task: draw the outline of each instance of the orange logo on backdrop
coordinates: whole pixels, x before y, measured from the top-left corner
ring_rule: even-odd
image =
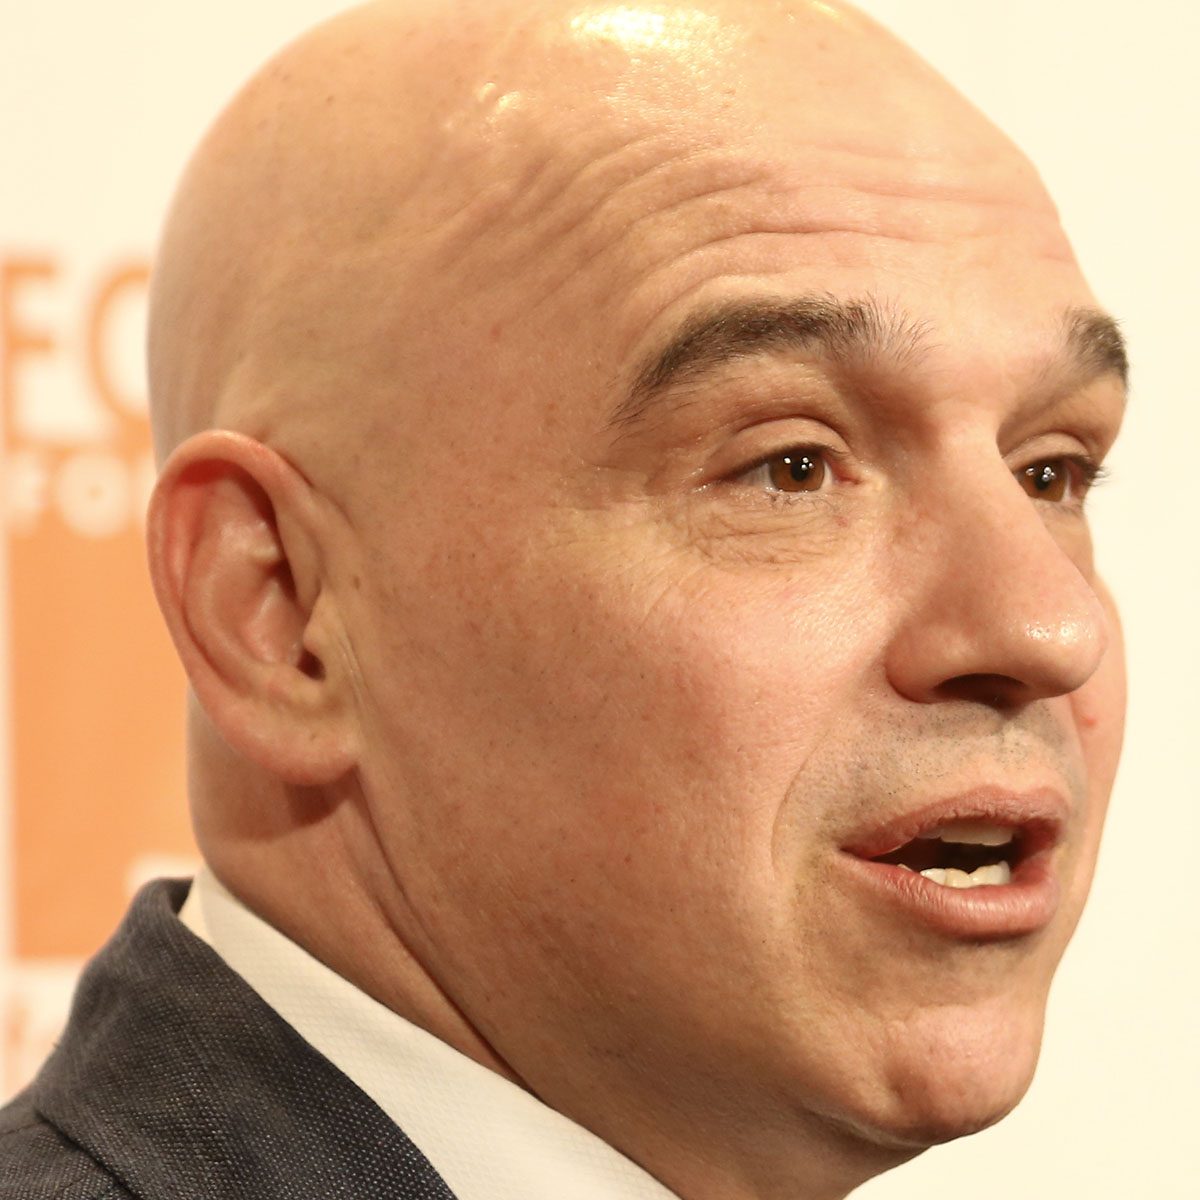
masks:
[[[10,689],[14,855],[14,980],[56,960],[77,960],[92,953],[115,927],[137,882],[173,860],[194,857],[183,794],[183,679],[153,601],[144,564],[142,517],[154,474],[140,373],[127,365],[140,357],[147,265],[139,260],[108,267],[81,285],[55,257],[0,257],[0,397],[5,425],[3,477],[9,571]],[[18,983],[10,996],[7,1018],[10,1088],[39,1054],[47,1020],[44,976],[23,993]]]

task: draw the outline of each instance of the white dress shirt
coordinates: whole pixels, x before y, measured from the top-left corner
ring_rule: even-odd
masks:
[[[211,947],[287,1023],[368,1095],[412,1140],[460,1200],[655,1200],[678,1200],[650,1175],[595,1135],[549,1107],[524,1090],[378,1003],[247,909],[206,869],[199,871],[179,917],[186,926]]]

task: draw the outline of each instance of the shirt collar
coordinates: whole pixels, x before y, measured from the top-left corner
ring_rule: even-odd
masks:
[[[372,999],[246,908],[204,867],[197,875],[180,915],[183,924],[204,941],[310,1044],[364,1091],[414,1142],[460,1200],[590,1200],[677,1200],[659,1182],[604,1141],[515,1085]]]

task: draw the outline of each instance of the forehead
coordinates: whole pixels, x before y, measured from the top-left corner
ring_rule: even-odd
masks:
[[[1023,177],[1014,188],[1011,162],[956,164],[812,144],[792,136],[741,144],[711,135],[686,141],[678,130],[620,143],[567,171],[568,185],[534,182],[499,220],[483,221],[473,242],[444,259],[443,283],[459,288],[474,304],[484,297],[468,281],[484,281],[489,329],[502,332],[521,356],[534,338],[546,354],[554,344],[573,356],[575,366],[595,362],[610,373],[635,372],[650,353],[703,312],[741,300],[832,295],[846,302],[872,296],[925,328],[934,351],[987,354],[1003,361],[1045,353],[1047,340],[1061,340],[1065,315],[1093,303],[1051,206]]]
[[[729,46],[701,23],[700,49],[615,56],[589,45],[558,51],[557,60],[580,73],[575,89],[552,76],[538,84],[519,73],[486,81],[445,151],[447,164],[462,180],[447,187],[454,215],[435,233],[447,256],[488,265],[504,282],[528,282],[526,303],[539,303],[575,281],[621,290],[652,290],[659,274],[730,239],[758,238],[746,265],[778,269],[804,260],[893,265],[920,253],[932,264],[941,250],[965,265],[985,259],[999,242],[1020,243],[1026,254],[1065,261],[1071,255],[1036,173],[1003,137],[938,81],[907,68],[884,95],[871,81],[884,63],[857,77],[841,78],[825,58],[799,57],[784,44],[728,35]],[[586,15],[592,23],[627,21],[635,31],[637,11],[620,9]],[[720,71],[711,59],[713,45],[728,52]]]
[[[873,296],[931,331],[929,361],[949,361],[1002,375],[1018,358],[1033,362],[1061,343],[1064,315],[1095,306],[1036,172],[1005,138],[905,51],[836,26],[828,54],[782,29],[777,39],[706,14],[670,18],[655,8],[590,8],[540,34],[547,69],[534,72],[529,44],[512,64],[490,62],[474,82],[471,101],[449,125],[404,212],[408,230],[418,230],[403,281],[424,302],[422,348],[412,350],[439,379],[471,394],[529,392],[531,413],[559,400],[595,410],[632,385],[647,359],[699,313],[743,298],[832,296],[846,302]]]

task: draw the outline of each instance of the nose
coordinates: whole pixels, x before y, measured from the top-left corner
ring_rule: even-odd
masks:
[[[1047,513],[1022,489],[1002,462],[994,459],[985,472],[963,479],[950,498],[922,499],[905,535],[894,542],[895,578],[903,581],[898,597],[899,615],[886,663],[893,688],[921,704],[966,699],[1004,710],[1076,690],[1090,678],[1103,658],[1108,636],[1103,606],[1084,572],[1092,570],[1083,516],[1064,511]]]

